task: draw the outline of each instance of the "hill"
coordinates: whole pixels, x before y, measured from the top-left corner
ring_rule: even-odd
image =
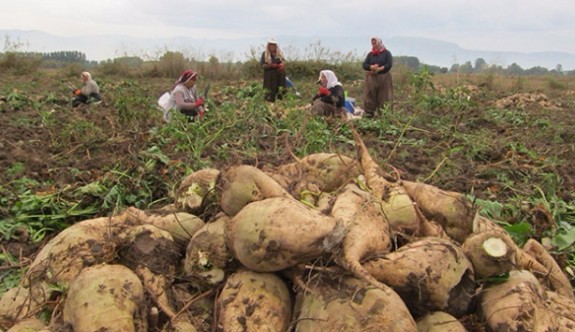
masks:
[[[153,59],[167,50],[180,51],[192,57],[199,58],[215,55],[223,61],[242,61],[250,57],[253,50],[257,54],[264,48],[265,38],[219,39],[208,39],[185,37],[178,37],[162,39],[148,38],[140,38],[118,35],[82,36],[67,37],[54,35],[39,31],[13,30],[0,30],[0,35],[14,43],[22,44],[20,51],[50,52],[59,51],[79,51],[85,53],[88,59],[99,61],[126,55]],[[411,56],[417,57],[422,63],[450,68],[454,64],[463,64],[469,60],[473,65],[476,59],[481,58],[491,65],[506,67],[514,63],[526,69],[538,66],[553,70],[559,65],[565,70],[575,70],[575,54],[562,52],[542,51],[530,53],[476,50],[465,49],[449,41],[403,36],[385,37],[385,43],[394,55]],[[295,57],[309,54],[311,47],[319,45],[331,51],[350,52],[362,59],[369,47],[369,42],[364,36],[354,37],[332,37],[318,36],[306,37],[285,35],[276,37],[289,57]]]

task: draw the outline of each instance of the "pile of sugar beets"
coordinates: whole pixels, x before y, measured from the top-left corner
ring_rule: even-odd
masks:
[[[130,207],[111,216],[81,221],[60,232],[39,251],[21,283],[3,296],[0,305],[0,327],[6,331],[335,331],[467,331],[466,317],[474,317],[483,331],[575,331],[575,298],[570,281],[553,258],[537,240],[531,240],[520,248],[498,224],[480,215],[465,195],[424,184],[402,180],[386,172],[373,160],[361,138],[354,129],[357,157],[326,153],[312,154],[280,166],[258,168],[247,165],[199,170],[186,177],[174,192],[173,203],[161,209],[146,211]]]

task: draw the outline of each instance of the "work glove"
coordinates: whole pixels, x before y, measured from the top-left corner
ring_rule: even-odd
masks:
[[[321,97],[323,95],[325,96],[329,96],[330,94],[330,90],[325,87],[320,87],[318,93]]]
[[[81,94],[81,90],[79,89],[75,89],[74,91],[73,89],[73,94],[77,96]]]
[[[203,106],[204,104],[204,98],[200,98],[195,102],[194,106],[199,107],[199,106]]]

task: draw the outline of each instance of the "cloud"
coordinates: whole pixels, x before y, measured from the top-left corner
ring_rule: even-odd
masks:
[[[406,36],[433,38],[453,42],[465,48],[481,46],[488,51],[503,47],[503,51],[515,50],[525,52],[538,48],[575,53],[575,43],[566,42],[575,34],[575,21],[571,17],[575,9],[575,3],[571,0],[548,0],[544,2],[513,0],[484,0],[475,2],[456,0],[407,0],[392,2],[377,0],[335,1],[331,0],[290,0],[273,2],[268,0],[248,0],[242,1],[226,0],[191,1],[123,0],[77,1],[61,0],[44,1],[34,0],[4,2],[0,17],[0,29],[34,29],[64,36],[120,34],[140,37],[165,38],[180,36],[211,39],[216,38],[266,37],[282,35],[303,36],[365,36],[378,35],[383,37]]]

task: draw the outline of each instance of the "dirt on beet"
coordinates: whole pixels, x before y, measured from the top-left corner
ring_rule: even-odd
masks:
[[[473,96],[477,101],[476,106],[467,109],[454,118],[451,130],[456,131],[460,137],[466,134],[472,139],[480,133],[489,139],[489,148],[475,151],[457,150],[460,146],[448,132],[436,132],[425,126],[441,109],[431,110],[428,118],[413,122],[411,128],[401,133],[378,136],[366,129],[360,133],[369,149],[386,170],[408,180],[425,181],[446,190],[472,194],[480,198],[505,201],[518,193],[528,193],[534,190],[532,184],[520,179],[527,177],[537,178],[540,174],[556,174],[561,183],[558,196],[567,203],[573,203],[575,190],[575,106],[573,91],[565,91],[552,99],[541,93],[509,94],[489,94],[477,87]],[[40,79],[27,83],[23,77],[0,78],[0,84],[15,86],[14,90],[2,90],[0,104],[0,186],[7,188],[14,177],[8,172],[18,163],[23,165],[18,174],[20,178],[34,179],[40,183],[50,183],[51,188],[61,188],[98,181],[111,169],[130,170],[142,166],[137,154],[148,147],[149,130],[163,126],[161,112],[157,112],[157,117],[148,119],[136,130],[118,127],[117,121],[119,104],[104,93],[104,104],[71,108],[71,96],[61,88],[53,89],[54,80]],[[280,138],[258,137],[262,152],[256,156],[230,155],[223,161],[214,160],[213,165],[218,168],[236,164],[278,164],[293,160],[289,154],[277,155],[264,152],[266,147],[288,141]],[[67,137],[67,144],[49,144],[58,140],[54,135],[71,135],[64,126],[57,132],[46,125],[42,112],[50,112],[50,121],[67,125],[74,122],[89,125],[93,139],[87,141],[81,137]],[[36,246],[27,246],[26,234],[22,234],[22,239],[3,240],[2,247],[19,257],[32,254]],[[489,109],[499,109],[511,116],[518,114],[517,122],[527,117],[538,125],[504,126],[488,112]],[[140,83],[147,96],[158,96],[171,81],[166,79]],[[397,98],[393,112],[405,112],[406,122],[411,114],[407,101]],[[175,151],[163,151],[172,160],[186,161],[191,157]],[[399,134],[402,139],[417,143],[397,145]],[[29,105],[34,102],[45,104],[40,111]],[[14,100],[14,95],[24,99],[20,108]],[[185,169],[179,169],[180,174],[166,174],[173,177],[184,176]],[[6,206],[1,208],[3,218],[10,213]],[[218,95],[216,90],[214,104],[223,102]],[[209,147],[202,156],[212,158]],[[510,188],[505,183],[516,183],[516,187]],[[449,154],[440,155],[449,149]]]

